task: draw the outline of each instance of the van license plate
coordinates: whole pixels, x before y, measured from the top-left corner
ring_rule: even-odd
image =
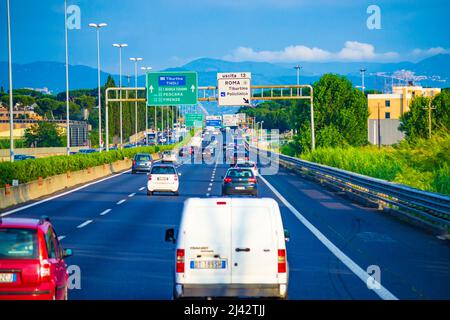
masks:
[[[168,181],[168,178],[166,177],[160,177],[159,176],[158,181]]]
[[[245,187],[235,187],[236,190],[245,190]]]
[[[209,260],[205,261],[191,261],[190,265],[191,269],[226,269],[226,260]]]
[[[12,273],[0,273],[0,283],[12,283],[16,281],[16,274]]]

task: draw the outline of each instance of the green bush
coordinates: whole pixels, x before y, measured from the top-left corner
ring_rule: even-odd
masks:
[[[0,162],[0,187],[4,187],[7,184],[11,184],[13,179],[17,179],[20,183],[24,183],[36,180],[40,177],[45,178],[56,175],[86,169],[90,167],[98,166],[104,164],[108,164],[126,158],[131,158],[138,153],[154,153],[174,148],[170,146],[159,146],[141,147],[119,150],[113,150],[106,152],[87,154],[77,154],[69,156],[54,156],[14,162]]]

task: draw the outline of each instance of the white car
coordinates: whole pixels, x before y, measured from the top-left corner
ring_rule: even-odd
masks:
[[[201,297],[205,298],[222,297],[263,298],[286,298],[288,291],[288,279],[289,271],[287,259],[285,242],[289,240],[288,232],[284,230],[279,208],[275,200],[267,198],[260,199],[240,198],[212,198],[208,199],[190,198],[185,203],[177,238],[175,240],[175,229],[167,229],[165,241],[176,243],[175,269],[173,294],[175,299]]]
[[[253,173],[253,174],[256,178],[258,175],[258,169],[256,163],[252,161],[247,161],[243,162],[238,162],[235,167],[235,168],[250,169]]]
[[[171,151],[167,151],[163,152],[161,161],[164,162],[169,162],[173,163],[177,161],[177,156],[175,152]]]
[[[155,164],[152,168],[150,174],[148,175],[147,190],[147,195],[152,196],[154,192],[169,192],[173,193],[178,196],[179,194],[179,177],[182,173],[178,173],[176,169],[173,165],[169,164],[166,165],[162,164]]]

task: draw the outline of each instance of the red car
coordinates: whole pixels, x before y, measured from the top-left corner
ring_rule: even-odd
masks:
[[[50,221],[47,217],[36,219],[0,218],[0,300],[64,300],[68,298],[68,278],[67,265],[63,259],[72,255],[71,249],[63,250]]]

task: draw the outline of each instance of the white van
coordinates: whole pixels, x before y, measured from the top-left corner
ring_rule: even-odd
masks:
[[[287,298],[289,272],[287,259],[285,242],[289,240],[288,232],[284,230],[279,208],[277,202],[268,198],[259,199],[241,198],[213,198],[203,199],[194,198],[186,200],[177,239],[173,228],[166,231],[166,241],[176,243],[174,298],[210,297]]]

